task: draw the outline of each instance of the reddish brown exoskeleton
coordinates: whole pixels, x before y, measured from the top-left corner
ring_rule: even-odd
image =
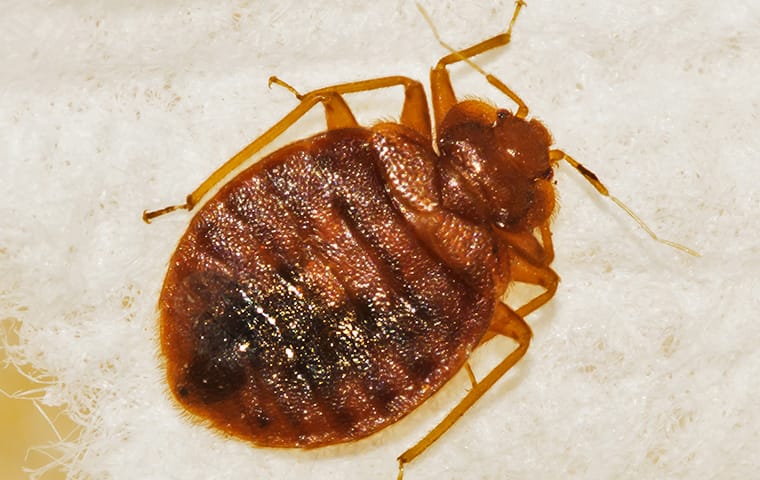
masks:
[[[410,78],[395,76],[336,85],[301,95],[279,79],[271,80],[293,91],[302,102],[284,118],[216,171],[180,205],[143,214],[146,221],[178,208],[191,210],[211,188],[320,102],[326,110],[327,131],[278,150],[229,180],[195,215],[172,257],[159,302],[162,347],[167,363],[169,385],[176,399],[188,410],[229,433],[263,446],[308,448],[361,439],[399,420],[436,392],[463,367],[469,372],[473,388],[435,429],[399,457],[399,472],[439,437],[527,352],[532,333],[523,318],[553,298],[559,279],[550,266],[554,257],[549,223],[555,207],[553,168],[561,159],[570,163],[604,195],[609,195],[596,176],[560,150],[552,149],[551,135],[537,119],[527,120],[527,106],[497,78],[483,72],[489,82],[517,103],[515,114],[477,100],[457,101],[446,66],[508,43],[523,1],[518,1],[507,32],[442,58],[432,70],[430,84],[436,134],[432,132],[424,86]],[[361,127],[356,121],[341,95],[400,85],[406,93],[400,122]],[[518,347],[481,380],[476,380],[467,363],[471,351],[498,334],[515,340]],[[513,281],[543,286],[544,292],[515,310],[501,300]]]

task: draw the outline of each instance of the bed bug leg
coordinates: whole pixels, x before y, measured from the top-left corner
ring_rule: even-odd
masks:
[[[276,76],[271,76],[268,80],[268,86],[270,89],[273,84],[280,86],[291,92],[298,100],[303,100],[303,96],[292,86],[286,82],[280,79]]]
[[[321,102],[325,111],[327,130],[332,130],[342,128],[347,128],[358,127],[359,125],[350,109],[340,94],[332,92],[324,92],[324,98]],[[269,86],[275,84],[285,88],[291,92],[299,101],[304,98],[294,87],[275,76],[271,76],[269,80]]]
[[[185,209],[189,210],[187,203],[179,205],[174,205],[151,211],[145,210],[143,211],[142,218],[144,222],[149,224],[155,218],[179,209]]]
[[[336,85],[315,90],[302,95],[283,81],[270,81],[289,89],[300,100],[300,104],[269,129],[222,165],[188,196],[185,203],[156,210],[143,212],[143,219],[147,224],[154,218],[179,209],[192,210],[204,196],[228,175],[260,150],[273,141],[318,103],[326,103],[328,122],[333,122],[333,125],[347,125],[356,122],[342,98],[343,94],[354,93],[397,86],[404,86],[405,96],[400,123],[413,129],[429,140],[432,135],[426,97],[423,86],[419,82],[404,76],[390,76]]]
[[[517,348],[513,351],[472,388],[437,426],[413,446],[407,450],[398,457],[399,467],[397,480],[403,480],[404,466],[421,454],[452,426],[469,408],[524,356],[529,346],[532,335],[531,329],[521,316],[503,303],[497,303],[497,307],[492,321],[488,331],[494,334],[506,336],[515,340],[518,344]]]
[[[525,283],[542,287],[545,291],[529,301],[516,310],[517,314],[524,317],[547,303],[556,293],[560,279],[557,273],[549,267],[554,257],[554,253],[549,224],[547,223],[539,228],[542,239],[541,245],[533,234],[527,232],[519,234],[504,234],[499,236],[508,240],[509,244],[509,269],[511,281]],[[488,330],[481,340],[480,345],[487,343],[497,334]]]
[[[540,227],[540,232],[542,240],[542,253],[541,264],[548,265],[552,263],[554,259],[554,250],[552,236],[549,224],[548,222]]]
[[[507,45],[511,39],[512,30],[521,9],[528,5],[522,0],[517,0],[507,29],[504,33],[498,34],[465,49],[457,50],[450,46],[442,40],[430,17],[424,9],[418,4],[418,8],[430,26],[438,42],[451,53],[441,58],[430,72],[432,99],[435,120],[437,125],[441,124],[447,112],[458,102],[451,83],[446,66],[461,61],[465,62],[484,76],[489,83],[501,91],[516,103],[518,107],[515,116],[519,118],[525,118],[528,113],[528,107],[520,97],[496,77],[485,71],[474,62],[470,58],[490,50]]]
[[[510,257],[511,263],[510,271],[512,280],[540,286],[546,290],[516,310],[517,314],[521,316],[526,316],[548,302],[556,293],[559,282],[559,276],[547,265],[535,264],[529,259],[514,252]]]
[[[495,233],[506,242],[512,250],[518,250],[522,256],[526,257],[534,263],[545,265],[551,264],[554,258],[554,252],[551,232],[548,222],[538,229],[541,239],[540,243],[534,234],[530,232],[508,232],[504,230],[499,230]]]
[[[524,320],[525,316],[547,303],[556,293],[560,277],[548,266],[555,255],[548,223],[539,228],[541,245],[533,234],[511,237],[509,241],[515,241],[510,248],[510,271],[512,280],[541,286],[546,291],[529,301],[515,311],[503,303],[498,303],[491,325],[481,341],[481,345],[499,334],[514,339],[519,346],[478,383],[468,363],[464,366],[474,387],[467,394],[435,428],[416,444],[399,456],[399,470],[398,479],[402,480],[404,466],[418,456],[431,445],[453,425],[478,399],[526,353],[532,334],[530,328]]]
[[[472,387],[474,388],[477,384],[478,382],[473,370],[469,362],[465,362],[464,368],[467,374],[470,381]]]
[[[598,178],[595,174],[580,163],[564,152],[560,150],[550,150],[549,155],[550,161],[555,163],[564,160],[580,173],[600,194],[608,198],[629,215],[653,240],[679,250],[696,257],[701,256],[698,252],[684,245],[665,239],[659,237],[654,232],[637,214],[624,203],[616,197],[610,194],[607,188]]]

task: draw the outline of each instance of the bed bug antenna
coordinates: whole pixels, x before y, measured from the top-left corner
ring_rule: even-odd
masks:
[[[609,193],[608,189],[598,178],[595,174],[563,151],[554,149],[549,152],[551,162],[557,162],[563,160],[567,162],[587,180],[602,195],[608,198],[624,211],[654,240],[661,243],[696,257],[702,256],[698,252],[684,245],[665,239],[659,237],[654,232],[634,211],[618,198]]]
[[[504,33],[498,34],[464,50],[456,50],[444,41],[439,34],[430,16],[418,2],[416,6],[423,16],[439,44],[452,53],[440,59],[434,70],[444,69],[446,65],[460,61],[464,62],[484,76],[489,83],[513,100],[518,106],[515,116],[519,118],[525,118],[528,113],[528,107],[517,94],[496,77],[486,71],[470,58],[475,55],[499,47],[507,45],[510,41],[512,30],[521,9],[528,6],[523,0],[516,0],[515,7],[507,29]]]

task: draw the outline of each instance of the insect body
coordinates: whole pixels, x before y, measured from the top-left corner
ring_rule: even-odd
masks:
[[[469,112],[465,103],[456,107],[467,121],[440,135],[441,156],[435,155],[428,141],[408,127],[393,125],[333,130],[279,150],[226,184],[197,214],[174,254],[161,298],[162,334],[171,382],[180,401],[201,415],[217,419],[225,429],[264,445],[311,447],[363,437],[399,419],[428,397],[461,368],[496,316],[497,303],[510,281],[510,244],[494,233],[493,223],[531,229],[546,221],[553,208],[546,131],[501,112]],[[511,163],[494,156],[475,135],[491,137],[514,130],[514,123],[524,126],[514,139],[535,142],[545,150],[537,165],[522,165],[516,157]],[[513,196],[535,199],[519,207],[519,216],[488,201]],[[505,189],[492,179],[497,173],[510,177],[523,168],[530,175]],[[517,151],[520,144],[493,143]],[[502,322],[518,321],[503,314]]]
[[[550,267],[553,255],[549,223],[555,204],[552,169],[560,159],[570,162],[604,195],[608,192],[592,173],[559,150],[552,150],[550,133],[536,120],[528,120],[524,103],[496,78],[486,74],[488,81],[519,103],[516,114],[473,100],[458,102],[445,66],[507,43],[522,2],[518,2],[508,32],[441,59],[430,74],[435,126],[434,140],[422,84],[400,75],[344,84],[298,95],[300,106],[214,173],[181,205],[143,214],[146,220],[178,208],[190,209],[228,173],[278,135],[318,102],[326,111],[328,131],[277,150],[230,180],[197,212],[173,255],[160,298],[161,341],[171,390],[184,407],[227,432],[264,446],[309,448],[359,439],[394,423],[426,400],[464,366],[475,347],[500,334],[516,340],[518,347],[480,381],[473,379],[473,389],[431,433],[399,457],[400,469],[432,444],[492,385],[526,353],[532,334],[523,317],[551,299],[559,279]],[[405,99],[400,122],[359,127],[341,95],[396,85],[404,86]],[[545,292],[514,310],[500,301],[511,283],[517,281],[540,285]]]

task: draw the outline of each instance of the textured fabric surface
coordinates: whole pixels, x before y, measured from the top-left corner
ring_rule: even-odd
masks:
[[[145,225],[140,212],[179,202],[217,166],[295,106],[297,101],[283,88],[267,89],[267,78],[275,73],[302,91],[340,82],[400,73],[425,80],[429,66],[443,53],[412,1],[343,1],[309,5],[289,0],[260,0],[215,6],[208,2],[5,2],[0,23],[0,310],[4,328],[19,327],[21,346],[8,351],[36,375],[57,380],[44,384],[46,404],[64,404],[81,429],[52,450],[74,478],[152,479],[263,478],[394,478],[396,456],[434,426],[469,386],[464,374],[402,422],[359,443],[304,452],[255,448],[192,423],[169,399],[158,354],[155,307],[167,261],[190,217],[182,211]],[[689,245],[703,254],[696,259],[650,240],[623,211],[601,198],[566,164],[557,173],[560,208],[555,221],[556,270],[563,279],[553,302],[528,318],[536,335],[526,358],[429,451],[406,468],[406,479],[479,478],[750,478],[758,472],[760,365],[756,316],[760,308],[758,149],[760,6],[753,0],[719,4],[705,0],[579,2],[533,0],[520,16],[510,47],[476,59],[515,90],[553,133],[556,145],[584,163],[662,236]],[[447,42],[462,47],[501,31],[513,8],[510,1],[445,2],[423,2]],[[360,122],[399,116],[402,92],[395,89],[348,98]],[[452,72],[458,94],[481,96],[511,108],[511,103],[469,68],[458,66]],[[478,376],[513,347],[508,341],[495,341],[472,360]],[[291,140],[321,129],[321,112],[315,112],[289,132]]]

